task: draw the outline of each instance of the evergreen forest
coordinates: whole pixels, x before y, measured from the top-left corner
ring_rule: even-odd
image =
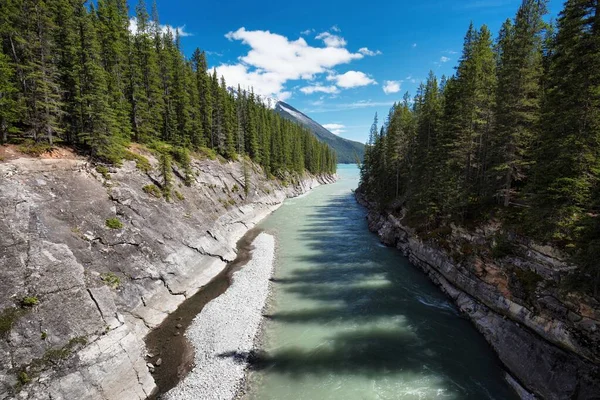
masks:
[[[127,148],[133,141],[167,153],[169,157],[199,151],[234,160],[241,154],[260,164],[269,176],[281,176],[287,172],[334,173],[336,164],[335,154],[303,127],[282,118],[273,111],[271,101],[256,95],[251,88],[229,88],[224,79],[209,70],[205,53],[197,48],[188,59],[181,48],[179,32],[161,28],[156,3],[151,6],[150,14],[143,0],[135,7],[136,31],[130,31],[130,17],[126,0],[2,0],[0,16],[0,143],[13,143],[30,148],[33,153],[58,144],[71,146],[99,161],[118,164],[127,154]]]
[[[437,78],[432,71],[412,99],[407,93],[402,101],[394,105],[381,128],[376,117],[372,126],[361,171],[362,190],[383,209],[406,212],[405,221],[424,232],[434,232],[453,223],[463,226],[499,220],[506,231],[556,246],[569,254],[578,266],[577,287],[597,292],[600,284],[600,95],[600,2],[596,0],[567,0],[557,21],[547,21],[547,0],[524,0],[514,18],[506,20],[495,38],[486,26],[468,28],[460,60],[453,76]]]

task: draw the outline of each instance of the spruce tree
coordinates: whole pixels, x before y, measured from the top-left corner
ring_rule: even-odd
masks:
[[[82,124],[79,141],[90,146],[92,156],[114,162],[118,162],[121,157],[120,149],[118,145],[114,131],[115,123],[114,111],[110,104],[110,97],[107,85],[106,73],[101,64],[100,55],[100,49],[93,21],[94,13],[88,13],[84,5],[80,3],[75,12],[75,18],[78,24],[79,37],[78,58],[80,62],[79,68],[80,74],[79,78],[81,107],[80,116]]]
[[[56,49],[54,37],[55,24],[50,2],[45,1],[23,0],[21,19],[24,23],[22,36],[24,51],[22,62],[23,70],[23,92],[27,114],[27,123],[31,126],[30,135],[37,141],[44,137],[51,145],[55,136],[60,133],[59,117],[61,112],[60,91],[59,79],[57,66],[53,62],[53,55]]]
[[[16,129],[14,125],[18,118],[18,112],[19,110],[17,96],[18,91],[14,82],[15,74],[9,58],[0,50],[0,143],[5,144],[8,140],[8,133],[16,133]]]
[[[496,151],[492,172],[496,190],[501,195],[504,206],[508,206],[527,177],[531,160],[531,144],[539,127],[541,91],[541,79],[543,71],[542,56],[542,47],[545,24],[542,18],[546,12],[546,0],[524,0],[516,16],[514,25],[505,23],[500,34],[499,49],[497,104],[497,128],[494,135]]]
[[[600,17],[597,1],[568,0],[558,22],[558,30],[550,59],[546,98],[544,103],[541,134],[534,172],[535,178],[530,187],[536,204],[532,211],[536,218],[550,223],[550,229],[542,229],[546,232],[553,232],[552,239],[570,241],[575,227],[584,219],[600,177],[600,71],[598,67],[600,60]]]

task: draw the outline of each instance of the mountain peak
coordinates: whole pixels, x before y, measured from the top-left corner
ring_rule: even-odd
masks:
[[[308,116],[290,105],[282,101],[278,101],[275,106],[275,112],[289,120],[301,124],[311,131],[319,140],[326,143],[335,150],[337,157],[339,163],[355,163],[357,159],[362,160],[364,156],[364,144],[349,140],[338,136],[334,134]]]

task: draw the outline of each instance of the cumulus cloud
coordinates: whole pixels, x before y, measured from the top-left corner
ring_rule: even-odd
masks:
[[[321,125],[324,127],[332,133],[336,135],[340,135],[341,133],[345,132],[345,125],[336,123],[329,123],[331,124],[327,124]]]
[[[340,36],[332,34],[328,32],[323,32],[321,33],[315,37],[315,39],[323,41],[327,47],[345,47],[347,43],[344,38]]]
[[[451,60],[449,59],[451,58],[444,56],[443,56],[440,58],[440,62],[445,63]]]
[[[305,112],[312,113],[334,112],[339,111],[345,111],[353,109],[358,109],[378,107],[389,107],[393,105],[393,101],[379,102],[374,101],[370,100],[362,100],[358,101],[349,103],[345,103],[329,104],[325,107],[321,107],[308,110]]]
[[[401,89],[401,82],[403,81],[385,81],[384,83],[383,90],[385,94],[387,94],[398,93]]]
[[[218,76],[223,75],[230,86],[235,86],[239,85],[247,89],[253,87],[256,94],[281,99],[292,94],[285,91],[285,83],[291,80],[306,79],[313,79],[316,75],[331,71],[334,67],[365,57],[360,53],[352,53],[343,47],[326,44],[326,47],[315,47],[308,45],[304,38],[291,40],[284,36],[267,31],[260,30],[250,31],[242,27],[225,35],[230,41],[240,41],[251,48],[246,55],[239,57],[238,64],[222,64],[216,68]]]
[[[300,91],[306,94],[320,93],[335,94],[339,92],[339,89],[335,86],[333,85],[329,86],[325,86],[318,84],[317,85],[309,86],[304,87],[300,89]]]
[[[174,36],[176,31],[179,31],[179,35],[182,37],[193,36],[193,35],[185,30],[185,25],[180,26],[176,27],[167,24],[165,25],[160,24],[160,28],[163,34],[170,30]],[[138,33],[137,18],[130,18],[129,23],[129,31],[134,34]]]
[[[371,50],[366,47],[365,47],[358,49],[358,52],[366,56],[372,56],[381,55],[382,53],[382,52],[378,50],[374,51]]]
[[[327,78],[328,81],[335,81],[337,85],[342,88],[351,88],[370,85],[373,84],[377,84],[377,82],[366,74],[362,72],[358,71],[349,71],[345,73],[340,75],[329,75]]]

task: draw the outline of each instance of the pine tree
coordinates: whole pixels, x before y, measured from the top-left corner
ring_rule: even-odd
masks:
[[[492,172],[495,178],[497,191],[501,194],[504,206],[508,206],[515,195],[516,185],[522,185],[526,179],[531,161],[531,144],[536,134],[540,115],[541,77],[543,72],[542,57],[542,44],[545,25],[542,19],[546,12],[546,0],[524,0],[516,16],[514,26],[505,22],[500,35],[499,52],[497,104],[498,124],[494,137],[497,153]]]
[[[150,23],[144,0],[140,0],[136,8],[137,31],[133,38],[131,45],[130,67],[130,86],[129,95],[132,106],[132,117],[135,141],[145,142],[158,137],[160,129],[163,125],[162,118],[163,97],[161,91],[157,55],[151,36]]]
[[[24,48],[24,56],[22,61],[23,71],[23,92],[27,113],[27,121],[31,128],[31,136],[37,141],[44,137],[51,145],[55,136],[60,133],[59,117],[61,109],[60,96],[60,90],[57,66],[52,61],[52,56],[55,52],[55,44],[53,35],[55,27],[50,5],[47,1],[24,0],[21,17],[24,22],[22,41]]]
[[[115,134],[124,139],[129,139],[132,133],[130,120],[131,116],[131,107],[127,98],[129,43],[130,36],[128,28],[129,24],[128,10],[126,0],[99,0],[96,15],[96,30],[100,47],[100,60],[105,71],[107,88],[110,95],[110,101],[115,117]]]
[[[449,80],[445,87],[446,94],[443,137],[440,138],[440,145],[447,149],[447,153],[442,153],[444,157],[443,166],[445,172],[440,175],[439,189],[443,192],[444,204],[441,209],[458,210],[463,217],[469,207],[480,204],[485,191],[488,143],[494,120],[496,78],[495,59],[492,47],[491,34],[485,25],[477,32],[471,24],[465,38],[463,54],[458,66],[456,77]]]
[[[80,3],[75,12],[75,18],[78,24],[79,38],[78,58],[80,62],[79,68],[80,74],[79,78],[81,107],[80,116],[82,125],[79,140],[90,146],[92,156],[114,162],[118,162],[121,158],[120,150],[114,132],[115,121],[114,112],[110,104],[110,97],[106,81],[106,73],[101,64],[100,55],[100,49],[93,21],[94,13],[88,13],[84,5]]]
[[[16,129],[14,125],[18,118],[18,110],[19,112],[17,96],[18,91],[14,82],[15,75],[14,70],[10,62],[9,57],[0,51],[0,143],[7,143],[9,133],[16,133]]]
[[[550,60],[547,83],[548,89],[543,108],[543,127],[536,157],[534,179],[529,189],[534,193],[535,205],[533,210],[534,218],[549,222],[552,227],[541,228],[546,232],[554,232],[554,240],[573,240],[572,232],[585,216],[600,178],[600,72],[598,68],[600,61],[600,16],[599,1],[568,0],[558,22],[558,31]]]

